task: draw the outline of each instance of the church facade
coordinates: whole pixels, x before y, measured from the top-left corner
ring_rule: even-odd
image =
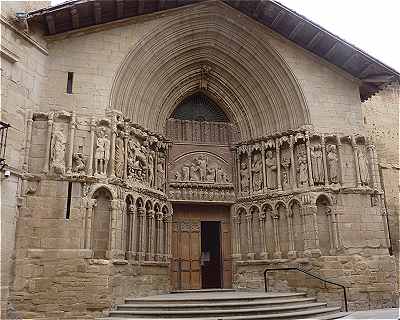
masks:
[[[3,311],[24,317],[77,318],[97,316],[128,296],[141,296],[181,289],[232,288],[263,289],[263,271],[267,268],[300,266],[343,284],[348,288],[349,306],[354,310],[396,305],[397,280],[378,154],[363,122],[361,104],[390,82],[400,80],[397,72],[275,1],[75,1],[48,8],[41,4],[30,4],[29,13],[22,21],[2,18],[3,120],[9,123],[6,164],[12,176],[2,179],[2,212],[11,222],[2,225],[2,269]],[[274,289],[307,291],[332,304],[341,304],[341,293],[290,273],[276,272],[270,284]],[[2,10],[12,17],[22,6],[12,2]]]

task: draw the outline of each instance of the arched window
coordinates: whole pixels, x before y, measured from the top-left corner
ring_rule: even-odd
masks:
[[[228,118],[222,109],[212,100],[208,96],[203,93],[199,92],[190,96],[185,99],[177,106],[175,110],[171,116],[171,118],[182,120],[202,121],[215,122],[229,122]]]

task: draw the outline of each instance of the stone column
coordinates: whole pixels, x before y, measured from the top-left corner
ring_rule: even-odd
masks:
[[[357,144],[354,136],[351,136],[351,145],[352,145],[354,161],[356,173],[356,186],[359,187],[361,186],[361,182],[360,175],[359,167],[358,150],[358,146]]]
[[[72,112],[70,122],[70,127],[69,131],[70,131],[69,149],[67,161],[67,174],[71,174],[72,172],[72,162],[74,146],[74,142],[76,126],[76,116],[74,112]]]
[[[49,113],[48,115],[47,128],[47,134],[45,148],[45,154],[44,163],[42,171],[45,173],[48,173],[49,171],[50,150],[51,148],[51,141],[53,129],[54,119],[54,115],[53,113]]]
[[[376,171],[377,166],[376,165],[375,150],[375,146],[371,144],[367,144],[368,157],[368,161],[371,174],[370,175],[370,180],[371,184],[375,191],[376,190],[380,190],[379,176],[379,171]]]
[[[154,210],[149,210],[148,215],[148,219],[149,231],[147,237],[148,235],[148,250],[146,254],[146,259],[149,260],[154,260],[154,250],[155,230],[155,214]]]
[[[278,226],[279,222],[279,216],[275,209],[272,210],[274,210],[272,218],[273,218],[273,222],[274,238],[275,249],[274,256],[275,259],[280,259],[281,257],[280,243]]]
[[[233,231],[232,238],[233,256],[232,254],[233,259],[238,260],[242,259],[241,258],[240,249],[240,232],[239,228],[240,220],[240,215],[233,213],[232,216]]]
[[[324,182],[325,186],[329,186],[328,172],[327,167],[326,149],[325,136],[323,135],[321,135],[321,139],[322,153],[323,160],[324,172]]]
[[[314,235],[314,247],[311,251],[313,255],[320,256],[321,254],[319,239],[318,221],[317,218],[317,206],[313,205],[314,206],[309,206],[312,216],[313,227]]]
[[[97,204],[96,200],[94,199],[88,199],[86,202],[86,206],[85,227],[85,243],[84,248],[87,249],[92,249],[92,229],[94,214],[94,209]]]
[[[309,240],[306,227],[306,214],[307,214],[306,210],[302,205],[301,209],[301,213],[302,229],[303,233],[304,249],[304,255],[308,256],[311,255],[309,243]]]
[[[254,260],[255,256],[254,249],[253,237],[252,222],[252,213],[248,213],[246,214],[247,230],[247,235],[248,247],[248,251],[247,256],[249,260]]]
[[[111,227],[109,246],[109,252],[108,257],[111,258],[119,258],[120,252],[117,242],[118,236],[117,237],[118,229],[118,216],[117,218],[119,207],[119,200],[115,199],[110,201],[111,208],[110,227]]]
[[[128,215],[130,216],[129,223],[130,223],[129,230],[129,238],[128,257],[135,259],[137,258],[137,228],[137,216],[135,212],[135,207],[131,204],[128,209]]]
[[[115,177],[115,169],[114,171],[115,163],[115,151],[116,137],[117,127],[115,121],[115,119],[113,119],[111,125],[111,135],[110,150],[109,169],[109,176],[113,178]],[[107,174],[107,168],[105,168],[106,172],[106,176]]]
[[[162,212],[158,212],[156,213],[157,227],[157,243],[156,260],[158,261],[162,261],[163,259],[163,224],[162,222],[163,218],[163,214]]]
[[[90,145],[88,162],[87,173],[90,176],[94,175],[93,174],[93,167],[94,149],[95,131],[96,123],[95,118],[93,118],[91,119],[90,128]]]
[[[32,132],[33,118],[33,114],[31,110],[27,111],[26,128],[25,147],[24,154],[24,158],[23,171],[29,171],[29,159],[31,144]]]
[[[343,153],[341,140],[339,135],[336,135],[336,139],[338,156],[338,179],[340,184],[343,185]]]
[[[332,229],[334,245],[335,252],[336,254],[336,250],[340,249],[339,248],[338,229],[337,220],[337,216],[335,212],[334,213],[332,209],[331,215],[332,223]]]
[[[124,136],[123,140],[124,142],[124,171],[123,180],[126,181],[127,181],[128,171],[128,140],[129,138],[127,133],[125,133]]]
[[[240,194],[242,193],[241,184],[240,167],[240,152],[238,148],[236,148],[236,152],[237,166],[237,173],[238,189],[238,194]]]
[[[289,214],[287,211],[287,215],[288,233],[289,243],[288,258],[296,258],[296,253],[294,244],[293,225],[293,215],[290,211]],[[287,209],[285,210],[291,210],[289,209],[291,208]]]
[[[166,229],[168,233],[167,234],[166,241],[167,239],[167,260],[170,261],[171,261],[172,257],[172,221],[173,217],[172,213],[168,213],[167,217],[166,218],[167,225]]]
[[[334,255],[336,253],[335,248],[334,234],[333,227],[333,217],[332,211],[330,207],[328,207],[326,212],[328,219],[328,228],[330,243],[330,248],[329,253],[330,255]]]
[[[280,152],[279,140],[277,137],[275,140],[276,153],[277,169],[277,188],[278,190],[282,190],[281,179],[281,173]]]
[[[252,173],[252,169],[251,171],[252,165],[252,161],[251,156],[252,150],[252,146],[248,145],[247,147],[248,163],[249,181],[249,193],[250,195],[253,194],[253,187],[252,180],[253,180]]]
[[[312,174],[311,160],[310,145],[310,141],[308,133],[305,134],[306,144],[306,152],[307,158],[308,172],[309,184],[310,186],[314,186],[314,184]]]
[[[142,261],[145,259],[146,245],[146,213],[144,209],[142,208],[138,208],[137,210],[139,221],[139,237],[138,241],[139,241],[138,260]]]
[[[259,219],[259,229],[261,240],[261,251],[262,249],[261,255],[261,259],[265,259],[264,260],[268,259],[268,255],[266,239],[266,232],[265,227],[266,229],[266,224],[265,219],[266,221],[266,216],[265,214],[260,212]]]
[[[293,135],[290,135],[289,146],[290,155],[291,167],[291,183],[292,189],[296,189],[297,187],[296,174],[295,170],[296,170],[295,166],[294,151],[294,139]]]

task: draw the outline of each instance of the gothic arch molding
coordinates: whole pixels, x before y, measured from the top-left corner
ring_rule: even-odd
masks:
[[[164,124],[179,102],[188,96],[202,89],[216,102],[238,128],[242,139],[250,139],[278,131],[298,128],[309,123],[309,114],[304,97],[296,79],[285,62],[260,34],[250,32],[242,26],[235,23],[235,19],[228,19],[227,16],[235,14],[235,10],[221,3],[198,4],[196,9],[173,15],[167,22],[150,31],[131,51],[124,59],[115,77],[110,98],[110,107],[121,111],[133,121],[155,132],[164,133],[160,124]],[[202,71],[204,66],[210,69],[206,77],[206,82],[201,81],[205,75]]]

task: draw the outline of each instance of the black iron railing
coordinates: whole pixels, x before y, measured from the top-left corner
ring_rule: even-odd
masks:
[[[341,287],[343,289],[343,293],[344,301],[345,311],[348,312],[348,306],[346,290],[345,286],[326,279],[324,279],[320,276],[311,273],[307,271],[297,267],[284,267],[282,268],[269,268],[265,269],[264,274],[264,278],[265,292],[268,292],[268,280],[267,273],[273,271],[279,271],[283,270],[288,271],[296,271],[300,272],[324,282],[324,283],[328,283],[337,286]]]

